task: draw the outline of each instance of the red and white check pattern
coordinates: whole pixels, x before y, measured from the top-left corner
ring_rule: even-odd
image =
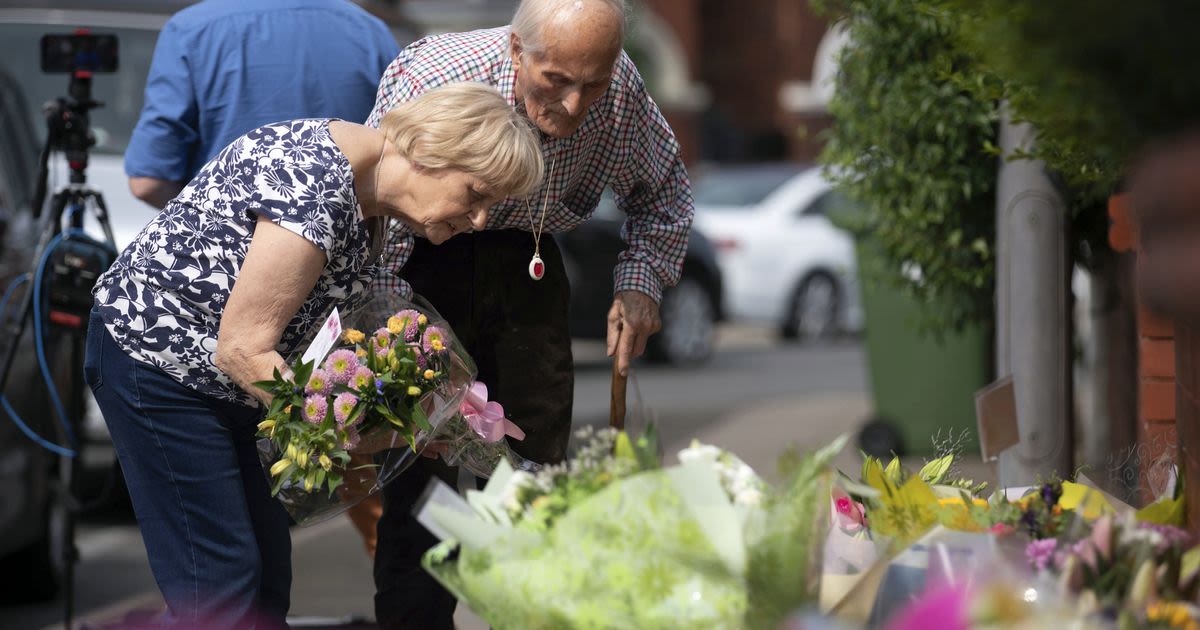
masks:
[[[544,228],[549,232],[564,232],[581,225],[595,210],[605,187],[610,186],[627,217],[620,233],[629,247],[619,255],[614,272],[614,291],[633,289],[660,300],[664,286],[673,286],[679,279],[694,211],[690,184],[675,137],[655,103],[646,92],[642,78],[627,54],[620,54],[608,91],[591,107],[583,124],[572,137],[561,139],[541,135],[547,170],[554,164],[553,174],[528,201],[537,221],[545,198],[549,200]],[[507,27],[427,37],[410,45],[386,69],[368,124],[377,128],[382,115],[391,108],[437,86],[458,81],[476,81],[495,86],[520,112],[525,108],[514,99],[515,75],[509,53],[509,28]],[[380,278],[384,288],[410,293],[409,287],[396,274],[412,252],[414,236],[399,221],[393,221]],[[532,229],[525,199],[508,199],[492,208],[487,229]]]

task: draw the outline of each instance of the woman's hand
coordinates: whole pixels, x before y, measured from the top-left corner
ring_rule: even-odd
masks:
[[[284,330],[314,288],[327,262],[325,254],[311,242],[261,216],[257,222],[247,253],[222,315],[214,359],[215,365],[247,392],[265,403],[270,403],[269,395],[254,385],[255,381],[270,380],[276,368],[287,369],[285,361],[275,350]]]

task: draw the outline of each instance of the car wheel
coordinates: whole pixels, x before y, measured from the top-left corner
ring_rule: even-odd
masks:
[[[783,338],[809,340],[825,339],[835,335],[839,330],[838,318],[840,303],[839,289],[835,279],[826,272],[815,272],[807,277],[800,285],[792,297],[787,317],[782,328]]]
[[[703,362],[710,357],[714,349],[715,323],[716,318],[712,300],[706,288],[694,278],[684,277],[679,284],[665,293],[660,308],[662,331],[650,337],[647,346],[647,355],[650,360],[678,365],[690,365]]]

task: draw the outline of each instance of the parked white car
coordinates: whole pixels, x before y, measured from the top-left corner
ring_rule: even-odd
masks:
[[[731,319],[775,324],[785,338],[817,339],[861,331],[863,322],[853,237],[830,222],[828,211],[846,202],[817,168],[806,168],[796,165],[764,165],[751,167],[721,168],[703,172],[694,183],[697,229],[705,233],[715,245],[724,280],[724,303]]]

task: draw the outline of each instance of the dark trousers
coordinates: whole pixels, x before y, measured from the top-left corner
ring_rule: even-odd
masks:
[[[514,229],[460,235],[437,247],[421,239],[402,273],[403,277],[445,317],[478,366],[478,379],[488,386],[490,398],[503,404],[507,416],[527,433],[524,442],[509,442],[520,455],[542,463],[563,461],[570,432],[574,378],[568,326],[569,286],[558,247],[548,235],[542,239],[541,255],[546,264],[546,274],[540,282],[530,279],[527,270],[534,246],[532,234]],[[453,485],[457,475],[438,461],[423,459],[384,488],[384,513],[378,525],[378,543],[374,568],[376,617],[382,628],[433,630],[452,629],[455,599],[419,566],[421,557],[437,540],[412,517],[413,505],[432,477],[439,476]]]
[[[163,625],[217,629],[284,628],[291,587],[291,547],[287,512],[272,496],[255,447],[256,426],[262,411],[217,400],[185,387],[156,367],[130,358],[111,337],[95,311],[89,321],[84,372],[109,429],[139,525],[153,573],[169,609]]]

